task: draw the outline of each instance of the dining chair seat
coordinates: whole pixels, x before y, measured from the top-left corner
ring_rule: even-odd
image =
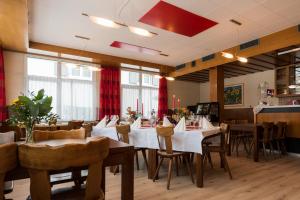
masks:
[[[28,169],[30,180],[30,193],[32,200],[69,199],[74,199],[95,200],[104,199],[104,195],[101,189],[102,173],[102,167],[103,161],[108,154],[109,148],[109,142],[108,138],[100,137],[94,137],[86,143],[71,143],[61,144],[57,146],[52,146],[41,144],[21,144],[18,149],[20,165]],[[51,191],[49,172],[54,171],[59,171],[69,169],[80,168],[87,167],[88,171],[86,186],[84,189],[85,192],[78,190],[62,189]],[[74,196],[77,198],[68,197],[69,195]]]

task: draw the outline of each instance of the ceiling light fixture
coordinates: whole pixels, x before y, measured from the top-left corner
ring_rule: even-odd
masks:
[[[101,71],[101,68],[92,66],[88,66],[88,70],[89,69],[92,71]]]
[[[222,52],[222,56],[226,58],[231,59],[234,57],[233,54],[225,52]]]
[[[153,76],[156,78],[161,79],[162,77],[163,76],[157,74]]]
[[[237,60],[243,63],[247,63],[248,61],[248,59],[244,57],[237,56]]]
[[[128,27],[131,32],[138,35],[146,37],[152,37],[158,34],[154,33],[153,33],[147,30],[141,28],[130,26]]]
[[[121,26],[122,25],[111,20],[107,19],[94,16],[88,16],[91,21],[99,25],[100,25],[111,28],[120,28]]]
[[[288,85],[289,89],[295,89],[300,87],[299,85],[289,85],[289,87]]]
[[[299,51],[300,51],[300,47],[299,47],[292,49],[280,52],[278,52],[278,55],[282,55],[294,52]]]
[[[173,77],[166,77],[166,79],[170,81],[174,81],[176,79]]]

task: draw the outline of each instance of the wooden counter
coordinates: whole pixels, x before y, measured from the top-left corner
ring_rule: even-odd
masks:
[[[261,108],[260,112],[259,112],[255,115],[256,119],[254,120],[258,123],[265,122],[273,122],[275,123],[280,121],[289,123],[288,124],[287,133],[287,141],[288,151],[298,153],[300,153],[300,106],[298,105],[288,105],[284,106],[268,106]]]

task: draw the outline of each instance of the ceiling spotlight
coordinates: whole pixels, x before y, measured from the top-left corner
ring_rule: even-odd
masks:
[[[89,16],[89,19],[93,22],[99,25],[100,25],[111,28],[120,28],[121,26],[121,24],[114,22],[114,21],[103,18],[98,17],[94,16]]]
[[[141,28],[130,26],[128,27],[131,32],[138,35],[146,37],[152,37],[156,35],[158,35],[147,30]]]
[[[247,63],[248,61],[248,59],[244,57],[241,57],[237,56],[237,60],[243,63]]]
[[[173,77],[166,77],[166,79],[170,81],[174,81],[176,79]]]
[[[289,87],[288,85],[289,89],[294,89],[299,88],[299,85],[289,85]]]
[[[88,66],[88,70],[89,69],[92,71],[101,71],[101,68],[92,66]]]
[[[163,76],[157,74],[153,76],[156,78],[161,79],[162,77]]]
[[[222,52],[222,56],[226,58],[231,59],[233,58],[233,54],[225,52]]]

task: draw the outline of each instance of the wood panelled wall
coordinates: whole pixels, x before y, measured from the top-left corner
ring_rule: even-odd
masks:
[[[234,109],[224,109],[223,114],[223,120],[237,120],[235,119],[242,120],[248,120],[249,124],[250,123],[254,122],[254,117],[253,108],[236,108]]]

